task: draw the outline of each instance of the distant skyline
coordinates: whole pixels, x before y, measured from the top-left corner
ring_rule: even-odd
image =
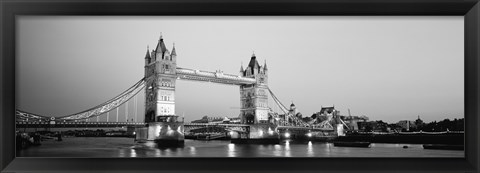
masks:
[[[384,17],[362,16],[258,17],[143,16],[135,17],[89,16],[19,16],[17,22],[16,92],[17,108],[25,111],[48,116],[61,116],[76,113],[97,105],[115,96],[132,85],[144,76],[144,58],[147,47],[155,48],[161,32],[169,51],[175,42],[178,67],[210,71],[221,70],[225,73],[238,75],[242,63],[245,68],[254,51],[261,66],[266,61],[269,71],[269,87],[286,107],[293,101],[303,116],[310,116],[324,106],[334,105],[344,115],[348,115],[348,108],[354,116],[366,115],[372,120],[381,120],[392,123],[402,120],[415,120],[418,115],[426,122],[464,117],[464,22],[462,16],[392,16]],[[176,113],[187,121],[199,119],[204,116],[237,117],[239,113],[240,99],[238,86],[177,80],[176,91]],[[139,94],[137,112],[139,120],[143,120],[144,91]],[[280,111],[270,97],[269,104],[275,111]],[[129,118],[133,115],[133,99],[130,103]],[[125,108],[121,107],[119,117],[124,119]],[[110,114],[110,118],[116,114],[114,109]]]

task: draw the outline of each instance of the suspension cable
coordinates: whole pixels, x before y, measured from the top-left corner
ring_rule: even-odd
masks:
[[[145,78],[143,78],[138,82],[134,84],[134,85],[115,97],[99,105],[93,107],[84,111],[77,113],[65,116],[58,117],[56,118],[63,119],[83,119],[98,116],[114,108],[116,108],[120,106],[124,103],[129,101],[128,100],[132,97],[138,94],[145,86]],[[83,115],[81,114],[86,114],[84,113],[88,113],[88,115]]]
[[[120,106],[124,103],[129,101],[129,100],[140,92],[145,87],[144,85],[137,88],[137,91],[134,92],[134,91],[131,92],[126,94],[117,100],[113,100],[117,102],[111,102],[104,105],[100,105],[82,112],[75,114],[67,116],[60,117],[60,118],[65,119],[71,119],[69,120],[76,119],[83,119],[87,117],[90,117],[101,116],[102,114]],[[83,115],[81,115],[86,113],[87,113],[91,114],[86,116],[86,117]],[[72,117],[78,117],[76,118],[70,118]],[[107,105],[109,104],[114,104],[112,105]],[[115,103],[118,103],[116,106]],[[79,117],[79,116],[83,116],[84,117]]]

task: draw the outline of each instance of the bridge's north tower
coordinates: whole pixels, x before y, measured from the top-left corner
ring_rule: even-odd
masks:
[[[145,122],[147,123],[147,127],[137,130],[138,132],[136,139],[140,141],[155,141],[160,145],[171,146],[183,145],[184,140],[183,127],[183,123],[177,120],[178,116],[175,115],[175,88],[177,76],[176,55],[175,47],[173,47],[171,53],[166,47],[161,35],[159,41],[155,49],[149,52],[148,47],[145,57],[145,79],[146,83],[145,96]]]
[[[253,78],[256,79],[256,82],[252,84],[240,85],[240,93],[241,105],[240,118],[243,124],[261,124],[268,123],[268,110],[269,112],[268,103],[268,71],[267,66],[265,61],[264,66],[260,66],[256,58],[255,54],[253,54],[248,65],[244,70],[242,65],[240,71],[240,75],[243,77]]]
[[[145,122],[160,122],[163,116],[171,116],[175,115],[175,86],[177,77],[176,74],[176,54],[175,47],[173,47],[171,52],[167,49],[161,36],[155,50],[148,52],[148,49],[145,58],[145,74],[146,86],[145,95],[146,99],[145,108]]]

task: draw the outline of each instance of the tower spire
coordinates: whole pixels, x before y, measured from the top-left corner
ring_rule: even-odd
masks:
[[[253,76],[254,75],[258,74],[260,70],[260,66],[257,60],[256,59],[255,53],[253,52],[252,56],[249,63],[248,64],[247,70],[249,69],[252,71],[250,72]]]
[[[241,62],[241,65],[240,72],[243,72],[244,70],[243,66],[243,62]]]
[[[172,50],[171,55],[176,55],[175,44],[176,43],[173,43],[173,47]]]
[[[266,62],[266,58],[264,61],[264,71],[268,70]]]
[[[167,50],[165,45],[163,41],[163,36],[161,32],[160,35],[160,36],[158,44],[157,44],[155,52],[159,53],[163,53],[162,54]]]
[[[149,48],[149,47],[147,44],[147,49],[145,57],[145,59],[150,59]]]

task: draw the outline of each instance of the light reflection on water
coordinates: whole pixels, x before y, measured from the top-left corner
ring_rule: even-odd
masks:
[[[285,153],[285,157],[291,157],[290,145],[290,141],[287,140],[285,143],[284,149],[285,147],[284,151]]]
[[[275,144],[274,147],[273,151],[273,155],[276,157],[281,157],[282,155],[282,146],[279,144]]]
[[[307,157],[313,157],[314,156],[313,145],[311,141],[309,141],[307,145]]]
[[[190,148],[190,153],[192,156],[196,156],[196,151],[195,147],[192,146],[188,148]]]
[[[119,150],[119,157],[126,157],[125,152],[125,150]]]
[[[331,150],[329,149],[333,146],[332,145],[331,143],[326,143],[324,148],[325,148],[324,154],[325,152],[326,154],[326,156],[330,156]]]
[[[136,150],[135,149],[131,149],[130,153],[131,153],[130,157],[137,157]]]
[[[229,145],[228,143],[228,157],[235,157],[236,156],[235,151],[235,144],[230,143]]]
[[[296,143],[289,141],[285,141],[279,144],[270,145],[238,144],[233,144],[228,141],[205,141],[185,140],[185,147],[177,148],[157,148],[155,143],[151,142],[143,143],[134,143],[133,138],[78,138],[64,138],[63,142],[53,141],[43,141],[42,145],[37,147],[31,147],[18,153],[18,157],[464,157],[464,151],[438,150],[424,150],[422,146],[417,144],[372,144],[370,148],[335,147],[330,143],[308,142],[300,143]],[[402,146],[409,146],[406,149]]]

